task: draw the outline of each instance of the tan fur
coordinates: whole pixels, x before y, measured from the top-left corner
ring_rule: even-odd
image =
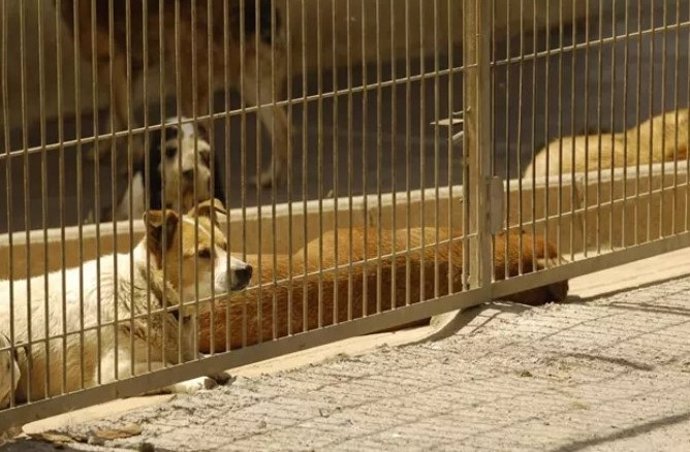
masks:
[[[61,12],[64,20],[74,31],[76,10],[80,51],[83,58],[97,60],[99,81],[110,81],[111,70],[113,75],[113,118],[115,130],[123,130],[128,123],[128,103],[135,107],[143,102],[140,84],[145,63],[154,68],[164,64],[167,68],[167,78],[175,79],[175,62],[178,57],[181,114],[190,117],[207,114],[210,100],[209,79],[225,81],[226,73],[230,84],[242,92],[244,101],[252,105],[270,105],[273,101],[273,92],[280,96],[286,81],[286,51],[284,27],[277,27],[272,45],[256,38],[255,34],[245,36],[244,58],[241,57],[240,13],[238,0],[228,1],[228,39],[224,40],[225,26],[224,1],[196,1],[196,14],[192,15],[192,1],[179,1],[179,19],[177,30],[175,26],[175,5],[169,1],[164,2],[165,7],[160,11],[158,0],[131,2],[130,15],[130,51],[129,55],[132,85],[137,91],[130,97],[127,92],[127,14],[124,0],[113,0],[113,51],[110,50],[109,0],[60,0]],[[274,144],[274,167],[278,179],[284,176],[290,127],[284,108],[267,108],[259,109],[259,117],[271,136]],[[268,168],[258,182],[264,185],[271,184],[273,169]],[[143,3],[147,6],[147,23],[148,35],[144,35],[143,19]],[[96,6],[96,28],[92,29],[92,4]],[[148,46],[148,61],[144,61],[144,41]],[[122,159],[121,171],[126,172],[126,160]],[[244,86],[240,86],[242,69],[244,73]],[[209,55],[209,31],[211,36],[210,60]],[[253,3],[247,2],[245,8],[254,7]],[[161,24],[165,32],[160,35]],[[163,54],[158,53],[162,44]],[[207,22],[210,16],[214,23]],[[107,143],[103,148],[109,150]]]
[[[307,319],[306,330],[318,327],[318,298],[320,292],[323,300],[321,322],[323,326],[377,312],[377,262],[372,260],[365,266],[360,262],[365,258],[376,258],[378,242],[382,256],[391,253],[394,245],[399,254],[395,257],[384,257],[380,262],[381,310],[391,310],[391,299],[399,306],[407,301],[413,303],[432,298],[435,292],[435,246],[427,246],[423,249],[404,253],[407,248],[407,231],[382,231],[381,242],[375,229],[366,233],[367,242],[364,246],[364,230],[353,229],[351,278],[349,262],[350,258],[349,229],[326,232],[322,238],[323,256],[321,260],[325,269],[332,268],[337,262],[340,267],[337,273],[325,270],[321,284],[316,273],[319,267],[319,238],[307,244],[307,260],[303,260],[303,251],[297,251],[290,261],[288,256],[262,256],[261,274],[256,276],[265,284],[261,289],[254,287],[217,303],[213,311],[214,352],[249,345],[279,337],[292,333],[304,331],[303,316]],[[518,275],[520,257],[525,274],[533,271],[533,257],[540,261],[558,258],[555,248],[538,236],[533,248],[531,236],[525,234],[520,254],[517,234],[511,234],[508,243],[508,255],[505,254],[505,236],[497,236],[494,268],[496,279],[504,279],[507,259],[509,275]],[[452,268],[452,292],[462,289],[462,241],[455,240],[438,246],[438,296],[450,293],[448,273]],[[511,300],[532,304],[564,300],[569,285],[564,281],[514,295]],[[200,317],[200,352],[211,352],[211,313],[206,311]],[[411,230],[410,248],[420,247],[423,236],[427,245],[436,243],[435,228]],[[439,240],[458,237],[461,233],[440,229]],[[284,280],[291,270],[293,277],[291,286]],[[247,261],[258,267],[254,256],[248,256]],[[348,296],[352,299],[351,311],[348,310]],[[275,286],[269,284],[274,278],[280,282]],[[291,299],[292,309],[288,311],[288,299]],[[225,325],[228,313],[231,324]],[[305,267],[308,273],[307,277],[302,277]],[[230,336],[225,335],[229,325]],[[273,330],[274,319],[277,330]]]
[[[537,178],[548,175],[569,174],[575,172],[593,171],[628,166],[645,165],[669,161],[687,159],[689,138],[688,108],[664,113],[644,122],[638,127],[633,127],[622,133],[615,134],[583,135],[554,140],[546,147],[538,152],[534,160],[523,173],[525,178],[531,178],[535,174]],[[563,157],[561,164],[560,158],[561,152]],[[547,173],[547,155],[549,160]]]

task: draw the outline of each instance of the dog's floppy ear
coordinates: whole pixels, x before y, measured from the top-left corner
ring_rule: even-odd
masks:
[[[191,209],[188,213],[189,216],[206,217],[210,219],[215,223],[218,223],[217,214],[226,215],[228,214],[222,202],[216,198],[213,198],[199,203],[197,207]]]
[[[146,226],[146,237],[148,250],[160,260],[161,255],[170,248],[173,242],[173,238],[177,228],[179,220],[178,216],[173,210],[167,209],[163,211],[153,210],[145,212],[144,217],[144,222]],[[165,233],[166,249],[163,249],[163,239]]]

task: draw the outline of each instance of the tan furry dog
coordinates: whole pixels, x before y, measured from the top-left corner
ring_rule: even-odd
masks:
[[[13,317],[10,316],[10,281],[0,281],[0,332],[9,337],[10,318],[14,323],[14,344],[23,344],[29,354],[29,359],[19,363],[21,375],[16,392],[16,401],[35,400],[93,386],[147,371],[149,364],[153,370],[197,357],[198,352],[193,349],[195,304],[187,304],[195,299],[244,288],[251,278],[251,267],[241,261],[227,256],[224,235],[211,219],[213,206],[205,204],[183,216],[170,211],[150,211],[145,214],[146,235],[130,253],[105,256],[83,264],[81,278],[79,267],[48,274],[49,292],[45,292],[45,276],[13,282]],[[204,388],[214,383],[203,377],[171,386],[168,391],[186,392]],[[178,328],[181,336],[178,348]]]
[[[560,173],[567,175],[573,171],[578,172],[593,171],[628,166],[645,165],[669,161],[687,159],[689,134],[688,109],[666,112],[644,122],[638,127],[633,127],[622,133],[614,134],[595,134],[564,137],[553,141],[546,147],[538,152],[533,161],[523,173],[525,178],[554,176]],[[549,160],[547,169],[547,155]]]
[[[209,86],[227,78],[234,88],[240,90],[246,103],[256,105],[272,104],[274,89],[279,96],[286,82],[286,33],[279,12],[273,6],[271,0],[261,0],[257,3],[253,0],[246,0],[179,2],[152,0],[54,0],[68,26],[77,33],[82,57],[88,60],[95,58],[101,82],[112,80],[114,127],[116,131],[124,129],[128,123],[130,103],[134,108],[143,102],[140,83],[146,64],[153,69],[162,65],[170,68],[167,77],[174,79],[178,71],[181,114],[188,117],[207,114],[211,95]],[[271,167],[265,171],[257,182],[263,186],[272,184],[274,170],[278,180],[284,178],[290,129],[284,108],[260,108],[259,118],[272,137],[274,158]],[[128,72],[131,76],[131,86],[137,91],[130,95],[127,91]],[[121,159],[120,173],[126,173],[126,159]],[[92,12],[95,18],[95,28],[92,28]],[[145,59],[144,42],[148,50]],[[107,143],[102,148],[109,150]]]
[[[333,325],[334,317],[339,321],[362,317],[365,313],[374,314],[377,308],[377,262],[372,260],[364,267],[361,260],[376,258],[379,245],[383,257],[381,263],[381,310],[390,310],[392,297],[399,307],[408,300],[413,303],[434,298],[435,276],[436,229],[432,228],[413,228],[411,234],[409,257],[403,250],[407,249],[407,230],[383,231],[379,243],[377,230],[366,231],[366,248],[364,229],[352,230],[352,278],[349,279],[350,233],[348,229],[327,232],[322,236],[324,279],[320,284],[317,274],[302,275],[306,267],[307,272],[316,272],[319,267],[319,239],[307,243],[307,261],[303,260],[303,251],[297,251],[291,261],[286,255],[262,257],[262,274],[257,277],[264,283],[272,282],[274,275],[280,282],[275,286],[266,284],[259,290],[255,287],[231,296],[215,305],[212,316],[210,312],[203,312],[199,318],[201,335],[200,352],[207,353],[211,351],[211,337],[215,338],[212,351],[217,352],[266,341],[292,333],[315,329],[319,324],[318,297],[322,296],[321,326]],[[545,261],[558,259],[556,248],[537,237],[533,248],[531,236],[524,236],[521,253],[517,233],[508,235],[508,255],[505,254],[506,235],[496,236],[494,270],[496,279],[505,279],[506,265],[509,275],[517,275],[521,260],[524,274],[534,271],[533,261],[537,261],[537,269],[543,268]],[[463,241],[457,239],[438,245],[438,291],[441,296],[449,293],[448,270],[453,272],[453,292],[461,290]],[[511,300],[528,304],[538,304],[566,299],[569,282],[563,281],[512,295]],[[291,270],[294,277],[292,284],[292,310],[288,312],[289,285],[283,280]],[[461,232],[440,229],[439,240],[461,237]],[[255,257],[247,256],[247,261],[257,266]],[[398,253],[395,258],[390,257],[394,246]],[[331,270],[337,263],[340,267],[337,274]],[[352,300],[351,308],[347,305],[350,295]],[[421,250],[422,237],[426,246]],[[302,322],[306,311],[306,325]],[[422,268],[425,276],[421,281]],[[337,260],[335,255],[337,238]],[[277,329],[273,330],[274,321]]]

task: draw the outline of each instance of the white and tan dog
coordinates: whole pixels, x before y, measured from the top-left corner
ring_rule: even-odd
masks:
[[[148,371],[189,360],[199,356],[194,348],[195,299],[242,289],[250,282],[252,266],[228,256],[225,238],[215,221],[216,203],[207,202],[182,217],[172,211],[150,211],[145,214],[146,235],[130,253],[111,255],[84,263],[82,277],[78,268],[48,274],[49,293],[44,292],[45,278],[41,276],[13,283],[14,315],[14,344],[24,344],[31,358],[18,363],[21,374],[15,395],[18,402],[38,399],[105,383]],[[0,284],[0,333],[7,334],[10,317],[10,282],[3,280]],[[203,377],[166,388],[174,392],[190,392],[215,384],[213,380]],[[27,332],[31,327],[31,345]],[[49,338],[46,350],[46,329]],[[26,315],[30,305],[30,318]]]
[[[167,119],[161,128],[150,132],[147,151],[148,163],[145,155],[135,158],[132,170],[131,182],[124,193],[120,196],[115,209],[109,207],[101,211],[99,221],[126,220],[130,218],[141,218],[146,208],[147,193],[150,210],[159,210],[164,207],[180,211],[187,211],[197,204],[213,197],[223,200],[223,190],[219,189],[221,177],[215,165],[216,187],[211,187],[211,162],[212,156],[211,141],[202,124],[194,124],[186,117]],[[95,218],[92,211],[87,218],[87,222],[93,222]]]

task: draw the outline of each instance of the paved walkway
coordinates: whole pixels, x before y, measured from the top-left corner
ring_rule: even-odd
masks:
[[[172,450],[522,450],[574,451],[579,450],[690,450],[690,281],[688,277],[591,301],[532,308],[498,304],[474,311],[472,321],[458,333],[440,341],[397,348],[382,348],[373,353],[356,357],[343,356],[333,361],[275,375],[236,379],[232,384],[193,396],[179,396],[168,403],[135,411],[118,418],[69,427],[69,434],[87,436],[96,429],[139,424],[143,434],[106,443],[109,448]],[[38,445],[26,442],[12,445],[8,450],[24,450]],[[73,444],[74,449],[101,450],[88,444]]]

